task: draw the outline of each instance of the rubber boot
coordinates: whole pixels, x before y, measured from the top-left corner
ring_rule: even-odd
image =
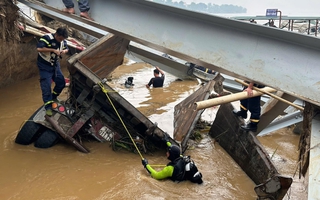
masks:
[[[239,111],[235,110],[233,110],[233,114],[235,114],[235,115],[243,118],[244,119],[248,118],[247,117],[247,112],[243,110]]]
[[[241,130],[242,129],[246,131],[251,131],[256,132],[257,130],[257,123],[250,122],[249,124],[241,126]]]

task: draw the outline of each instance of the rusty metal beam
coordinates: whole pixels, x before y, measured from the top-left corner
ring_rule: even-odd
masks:
[[[81,152],[86,153],[88,153],[91,152],[82,145],[75,139],[71,137],[67,134],[64,131],[60,126],[57,121],[50,117],[46,115],[45,118],[55,129],[59,135],[78,150]]]

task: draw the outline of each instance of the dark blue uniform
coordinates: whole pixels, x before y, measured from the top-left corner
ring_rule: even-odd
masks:
[[[52,52],[39,52],[38,55],[37,64],[39,69],[40,75],[40,85],[42,92],[42,98],[46,109],[50,108],[53,101],[61,92],[65,86],[65,79],[61,71],[59,61],[58,55]],[[55,39],[53,34],[47,34],[41,38],[37,45],[37,48],[44,48],[44,47],[48,48],[57,49],[60,51],[68,49],[67,44],[65,40],[60,43]],[[52,93],[51,90],[51,85],[52,79],[56,83]]]
[[[257,97],[253,97],[246,99],[240,100],[240,108],[242,113],[247,113],[248,109],[249,110],[251,114],[250,119],[250,123],[254,124],[252,125],[256,125],[259,123],[261,112],[260,102],[261,100],[261,96],[255,96]],[[258,88],[262,88],[266,86],[255,84],[253,86]],[[244,90],[248,87],[244,87],[244,89],[242,90]]]

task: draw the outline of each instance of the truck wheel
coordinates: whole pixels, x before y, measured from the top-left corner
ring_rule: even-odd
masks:
[[[41,127],[41,125],[34,122],[33,121],[34,116],[35,116],[42,107],[40,107],[25,123],[18,133],[15,140],[15,143],[23,145],[28,145],[35,141],[36,138],[39,134],[39,130]]]
[[[48,148],[54,146],[60,139],[59,135],[55,132],[50,129],[46,128],[37,140],[35,141],[34,146],[38,148]]]

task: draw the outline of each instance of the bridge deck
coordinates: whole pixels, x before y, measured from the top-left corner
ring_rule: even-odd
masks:
[[[262,83],[314,104],[320,105],[320,74],[320,58],[318,54],[320,47],[320,40],[314,37],[269,27],[239,21],[167,6],[148,1],[134,0],[92,0],[90,3],[92,16],[96,22],[87,21],[86,23],[143,45],[174,56],[215,70],[228,75],[240,78]],[[49,5],[61,9],[63,5],[61,1],[51,0],[44,0]],[[19,1],[28,5],[34,4],[26,0]]]

